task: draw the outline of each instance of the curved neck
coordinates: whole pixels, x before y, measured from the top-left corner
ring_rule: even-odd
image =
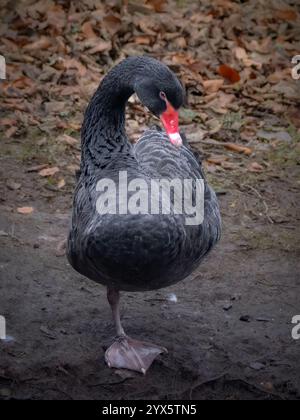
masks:
[[[82,128],[82,165],[91,163],[97,166],[101,166],[101,161],[107,161],[112,152],[122,151],[126,148],[130,147],[125,130],[125,110],[126,104],[129,98],[134,92],[134,84],[137,73],[141,67],[139,58],[134,59],[132,58],[124,61],[115,67],[106,75],[91,100],[86,111]]]

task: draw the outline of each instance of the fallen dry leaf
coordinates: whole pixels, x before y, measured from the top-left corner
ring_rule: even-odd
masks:
[[[220,155],[211,155],[206,161],[210,164],[217,165],[221,165],[226,161],[228,160],[228,156]]]
[[[67,104],[68,104],[67,102],[59,101],[52,101],[50,102],[45,102],[44,106],[47,113],[52,114],[58,114],[66,110]]]
[[[66,134],[62,135],[64,136],[61,136],[60,140],[64,142],[73,147],[79,145],[79,141],[77,139]]]
[[[55,34],[60,34],[65,26],[67,20],[66,18],[66,14],[62,6],[60,5],[54,5],[48,9],[46,13],[47,15],[47,20],[48,24],[55,28]]]
[[[73,174],[80,170],[80,165],[72,164],[73,165],[68,165],[67,167],[68,171],[69,171]]]
[[[31,214],[34,210],[34,208],[32,207],[19,207],[21,208],[17,208],[17,212],[20,214],[27,215]]]
[[[160,13],[164,11],[167,3],[167,0],[146,0],[146,4],[150,6],[150,7],[154,9],[154,11]]]
[[[275,12],[275,16],[280,19],[286,21],[296,21],[298,16],[296,11],[292,10],[278,10]]]
[[[218,72],[221,76],[228,80],[232,83],[236,83],[240,81],[240,79],[241,79],[239,74],[236,70],[229,66],[225,64],[224,64],[219,67]]]
[[[77,95],[78,97],[79,93],[80,95],[81,89],[79,85],[74,85],[76,86],[70,86],[62,87],[64,88],[59,87],[61,95],[64,96]]]
[[[235,96],[231,94],[224,93],[223,91],[219,91],[212,101],[211,99],[204,107],[205,108],[209,108],[214,111],[214,112],[219,114],[223,114],[223,115],[228,113],[228,108],[231,103],[236,100]]]
[[[53,176],[57,173],[59,172],[59,168],[57,167],[53,167],[51,168],[41,169],[43,170],[39,171],[39,175],[43,177],[46,177]]]
[[[175,39],[175,42],[178,47],[182,49],[186,48],[187,47],[187,43],[186,38],[182,37],[179,37]]]
[[[59,189],[63,189],[61,188],[65,187],[66,183],[64,179],[62,179],[58,182],[57,187]]]
[[[97,35],[94,30],[92,24],[92,22],[88,21],[83,24],[81,29],[86,39],[90,39],[97,38]]]
[[[207,80],[203,81],[203,86],[207,94],[214,93],[220,90],[220,89],[224,84],[224,80],[222,79],[214,79],[212,80]]]
[[[50,38],[43,36],[41,38],[31,43],[24,46],[23,49],[26,51],[45,50],[51,46],[51,42]]]
[[[266,131],[262,129],[257,131],[257,137],[261,139],[268,140],[275,140],[285,142],[291,142],[292,140],[292,138],[290,134],[286,131]]]
[[[298,108],[290,108],[288,114],[290,119],[295,126],[295,127],[300,128],[300,109]]]
[[[88,53],[92,55],[98,53],[108,51],[110,51],[112,47],[112,42],[110,41],[98,40],[96,46],[88,50]]]
[[[225,146],[224,147],[229,150],[235,152],[239,153],[243,153],[248,156],[252,154],[252,149],[251,149],[248,147],[247,147],[233,143],[227,143],[223,145]]]
[[[249,57],[245,49],[240,47],[236,47],[234,50],[235,55],[237,59],[241,61],[245,67],[249,67],[253,66],[259,68],[259,70],[262,66],[262,63],[258,62],[253,59]]]
[[[240,47],[236,47],[235,49],[234,47],[234,51],[236,58],[242,61],[246,59],[248,59],[248,55],[245,49]]]
[[[9,138],[13,137],[16,133],[18,129],[18,127],[14,126],[11,127],[5,131],[5,137],[9,139]]]
[[[137,36],[134,38],[134,42],[139,45],[150,45],[152,41],[152,36],[146,35],[142,35],[144,36]]]
[[[48,167],[48,165],[44,164],[40,165],[37,165],[30,167],[25,171],[29,173],[35,172],[38,172]]]
[[[122,20],[117,16],[113,14],[108,14],[102,19],[102,23],[107,30],[112,36],[118,33],[122,26]]]
[[[0,126],[12,126],[16,124],[17,124],[17,120],[12,118],[4,118],[0,119]]]
[[[270,83],[275,84],[276,84],[282,80],[286,79],[290,79],[291,72],[289,68],[288,68],[281,70],[277,70],[273,73],[269,75],[267,79]]]
[[[231,162],[224,161],[221,165],[223,169],[230,170],[232,170],[237,169],[237,165],[235,163]]]
[[[249,165],[248,169],[250,172],[259,173],[263,171],[264,171],[264,167],[258,163],[257,162],[253,162]]]
[[[67,245],[67,241],[68,240],[64,239],[58,243],[56,249],[55,253],[56,257],[61,257],[65,255],[66,253]]]
[[[261,41],[261,42],[255,39],[253,39],[249,42],[245,42],[245,46],[246,45],[248,50],[258,52],[262,54],[266,54],[270,53],[270,49],[272,48],[272,39],[269,37],[266,38]]]
[[[63,59],[58,61],[57,66],[59,69],[62,68],[66,70],[73,69],[77,69],[78,71],[79,77],[80,75],[82,77],[86,75],[87,70],[85,66],[79,61],[73,58],[69,59]]]

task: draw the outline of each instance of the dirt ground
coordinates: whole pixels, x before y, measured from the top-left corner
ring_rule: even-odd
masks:
[[[258,197],[255,189],[242,191],[233,184],[240,185],[242,176],[232,178],[219,193],[224,229],[222,241],[191,278],[171,288],[157,292],[138,294],[124,293],[122,315],[127,332],[132,336],[154,341],[167,347],[170,354],[161,356],[150,369],[146,376],[108,369],[104,362],[104,352],[114,336],[114,330],[104,288],[81,277],[71,269],[60,247],[68,229],[71,203],[71,190],[55,191],[45,186],[29,164],[14,156],[15,143],[3,141],[4,150],[12,152],[1,160],[1,194],[0,219],[1,243],[0,266],[0,313],[6,317],[8,341],[0,341],[0,399],[164,399],[300,399],[300,342],[291,339],[292,317],[300,313],[299,290],[299,190],[295,186],[295,175],[292,170],[266,181],[254,178],[265,195]],[[32,215],[20,215],[14,210],[25,201],[36,209]],[[222,185],[224,174],[212,176],[212,183]],[[20,190],[12,190],[11,180],[23,184]],[[176,293],[177,303],[170,301],[169,293]],[[267,202],[269,215],[265,213]]]

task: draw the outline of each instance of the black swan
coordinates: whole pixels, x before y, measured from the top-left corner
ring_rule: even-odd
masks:
[[[180,135],[178,129],[178,109],[184,101],[184,93],[181,83],[167,66],[152,58],[144,57],[129,57],[116,66],[106,75],[87,107],[82,128],[82,159],[74,197],[72,223],[68,239],[67,254],[70,263],[77,272],[107,287],[107,297],[112,310],[117,332],[116,339],[106,352],[105,359],[109,367],[124,368],[145,373],[159,353],[167,351],[162,347],[134,340],[126,335],[121,324],[119,308],[119,291],[145,291],[159,289],[181,281],[191,274],[220,238],[221,220],[216,195],[205,179],[199,158],[190,148],[184,135]],[[203,187],[203,208],[204,220],[199,224],[186,224],[185,215],[175,211],[173,193],[169,214],[161,211],[156,214],[149,212],[99,212],[97,205],[99,194],[97,183],[104,179],[112,180],[117,187],[120,182],[120,172],[125,172],[129,183],[133,179],[143,180],[146,186],[150,186],[152,180],[163,179],[192,180],[192,199],[195,203],[195,181],[201,180]],[[134,91],[145,106],[156,116],[160,118],[167,133],[158,128],[147,130],[135,145],[131,145],[125,133],[125,105]]]

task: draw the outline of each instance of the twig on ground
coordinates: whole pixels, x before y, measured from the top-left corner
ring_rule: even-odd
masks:
[[[243,184],[242,187],[245,187],[254,192],[256,196],[260,199],[263,204],[265,208],[265,215],[268,220],[270,224],[274,224],[274,222],[271,217],[270,217],[268,213],[269,213],[269,208],[266,202],[263,197],[259,192],[259,191],[255,189],[255,188],[250,185],[246,184]]]

